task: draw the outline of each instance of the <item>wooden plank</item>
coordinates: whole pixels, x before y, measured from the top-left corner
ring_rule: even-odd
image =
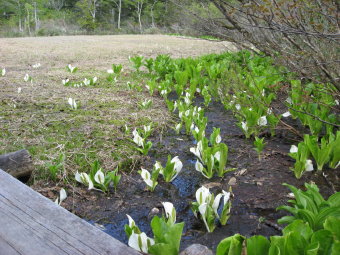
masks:
[[[0,238],[0,252],[1,252],[0,254],[13,255],[19,255],[20,253],[16,250],[15,249],[15,248],[11,246],[12,245],[8,243],[4,240]]]
[[[137,255],[139,253],[76,216],[31,189],[0,169],[0,254],[51,255],[107,255],[120,254]]]

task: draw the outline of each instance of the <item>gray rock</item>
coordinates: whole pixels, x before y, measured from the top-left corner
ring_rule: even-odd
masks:
[[[204,246],[200,244],[193,244],[180,253],[180,255],[213,255],[213,252],[205,246]]]

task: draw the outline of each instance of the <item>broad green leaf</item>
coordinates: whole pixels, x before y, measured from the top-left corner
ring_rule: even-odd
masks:
[[[164,219],[157,216],[156,216],[152,219],[151,223],[151,227],[154,234],[154,236],[155,244],[159,244],[162,243],[170,245],[176,253],[172,254],[176,254],[179,252],[180,242],[184,225],[184,222],[171,225],[168,225]]]
[[[246,241],[247,245],[247,255],[264,255],[268,254],[270,245],[270,243],[267,238],[266,238],[263,236],[252,236],[252,237],[247,239]]]
[[[294,222],[285,227],[282,231],[282,232],[284,236],[289,234],[290,233],[297,233],[302,236],[305,240],[309,240],[313,232],[309,225],[301,220],[295,220]]]
[[[242,236],[238,234],[234,234],[236,235],[229,237],[222,240],[217,247],[216,254],[217,255],[241,255],[242,251],[242,245],[245,238]]]
[[[340,206],[336,206],[338,207],[330,207],[322,209],[315,219],[315,230],[317,230],[323,228],[323,223],[324,225],[325,220],[331,216],[338,218],[340,218]],[[340,230],[340,223],[338,223],[339,228]],[[335,220],[334,222],[336,222]]]
[[[284,251],[285,239],[285,237],[281,236],[271,236],[270,239],[271,245],[269,251],[269,255],[286,255]]]
[[[285,216],[283,217],[278,220],[279,225],[280,224],[289,224],[293,222],[295,219],[296,221],[296,217],[294,216]]]
[[[298,232],[297,231],[293,231],[291,232],[290,232],[286,235],[285,233],[285,244],[284,248],[285,254],[290,255],[290,254],[299,255],[304,255],[304,252],[307,245],[308,244],[304,237]]]
[[[320,247],[320,245],[317,241],[316,243],[312,243],[308,245],[305,251],[305,254],[308,255],[317,255]]]
[[[319,242],[319,249],[318,254],[326,255],[330,254],[333,242],[333,236],[331,232],[323,229],[324,230],[320,230],[314,233],[313,234],[311,238],[311,243]]]
[[[336,241],[333,243],[331,255],[339,255],[340,253],[340,241]]]
[[[178,253],[178,252],[174,247],[169,244],[163,243],[157,243],[149,247],[148,252],[149,254],[156,255],[177,255]]]
[[[340,192],[338,192],[334,194],[329,197],[327,201],[332,206],[340,206]]]
[[[332,217],[330,217],[325,221],[324,226],[325,229],[330,231],[334,236],[335,239],[339,241],[340,241],[340,218]]]

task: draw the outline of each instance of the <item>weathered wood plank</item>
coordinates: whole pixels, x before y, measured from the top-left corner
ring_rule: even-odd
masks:
[[[12,255],[19,255],[20,253],[16,250],[8,243],[4,240],[0,238],[0,248],[1,254]]]
[[[37,255],[47,254],[54,255],[87,255],[140,254],[132,249],[76,216],[31,189],[0,169],[0,254],[14,254]]]

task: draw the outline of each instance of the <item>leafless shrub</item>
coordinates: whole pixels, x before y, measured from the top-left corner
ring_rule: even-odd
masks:
[[[237,43],[240,47],[261,51],[276,58],[276,63],[284,65],[304,78],[319,82],[331,82],[340,92],[340,60],[339,55],[340,33],[339,22],[340,3],[335,0],[311,0],[307,1],[285,0],[255,0],[251,1],[237,0],[196,0],[193,8],[187,9],[187,13],[191,14],[195,21],[195,27],[203,33],[208,34]],[[183,1],[172,0],[178,5],[183,5]]]

